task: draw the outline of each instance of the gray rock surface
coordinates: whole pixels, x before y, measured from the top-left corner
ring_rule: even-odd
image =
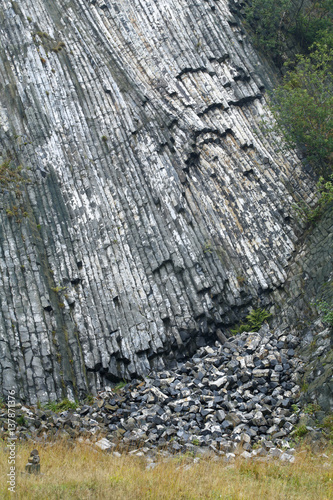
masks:
[[[154,370],[160,370],[217,338],[225,338],[225,330],[240,318],[250,304],[272,305],[271,293],[284,286],[302,225],[294,216],[294,202],[315,200],[314,184],[293,153],[281,153],[279,137],[262,136],[260,118],[271,119],[265,103],[264,87],[270,84],[263,64],[257,57],[246,36],[229,11],[227,1],[139,0],[118,2],[78,0],[2,0],[0,7],[0,127],[1,163],[11,157],[13,167],[23,166],[21,196],[1,184],[0,225],[0,386],[5,394],[14,387],[18,399],[34,403],[94,393],[113,380],[130,379]],[[271,367],[260,366],[254,377],[266,380]],[[212,383],[222,387],[222,375]],[[236,418],[222,423],[236,425]],[[273,373],[278,381],[278,367]]]

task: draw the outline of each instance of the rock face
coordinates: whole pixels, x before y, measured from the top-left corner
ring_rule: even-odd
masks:
[[[291,153],[281,153],[278,137],[265,138],[259,129],[262,116],[271,119],[265,105],[264,90],[270,83],[264,68],[228,7],[227,1],[136,0],[116,2],[100,0],[2,0],[0,8],[0,138],[2,162],[11,159],[12,168],[22,165],[25,179],[17,194],[3,184],[0,200],[1,227],[0,274],[0,346],[1,386],[5,392],[15,386],[18,398],[35,403],[94,392],[110,380],[133,377],[168,366],[171,360],[193,353],[195,349],[216,338],[216,328],[223,330],[236,321],[251,303],[261,307],[271,303],[270,293],[284,284],[300,228],[293,216],[293,203],[313,200],[313,182]]]
[[[331,206],[298,248],[297,253],[288,270],[288,277],[282,290],[274,290],[272,297],[274,304],[272,311],[279,327],[284,330],[290,325],[296,325],[301,334],[301,345],[300,354],[307,365],[302,386],[306,389],[301,398],[302,403],[317,403],[324,412],[333,412],[333,371],[332,367],[333,353],[333,331],[326,322],[323,326],[316,316],[316,309],[313,305],[323,300],[328,304],[333,304],[333,211]]]

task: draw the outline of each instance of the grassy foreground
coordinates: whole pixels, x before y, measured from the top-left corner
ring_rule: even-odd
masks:
[[[38,445],[43,476],[22,475],[21,473],[34,446],[30,444],[17,444],[16,455],[16,494],[7,491],[6,478],[8,471],[7,454],[4,450],[7,443],[1,442],[2,452],[0,456],[0,470],[1,476],[0,499],[7,499],[79,499],[138,500],[142,499],[209,500],[217,499],[232,500],[242,499],[246,500],[257,499],[271,500],[314,499],[318,500],[333,499],[333,448],[326,449],[327,458],[320,453],[314,455],[305,450],[298,453],[294,464],[284,464],[279,462],[261,463],[239,459],[233,464],[225,464],[212,458],[202,459],[195,464],[191,458],[177,457],[161,460],[153,470],[146,470],[147,462],[143,458],[126,455],[115,457],[85,444],[78,444],[74,447],[70,447],[63,442],[58,442],[52,446]]]

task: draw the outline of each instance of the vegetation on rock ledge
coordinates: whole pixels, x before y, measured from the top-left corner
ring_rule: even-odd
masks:
[[[22,185],[30,181],[23,176],[23,168],[20,164],[18,167],[14,167],[13,163],[11,158],[7,157],[8,158],[4,159],[0,165],[0,187],[2,192],[4,191],[13,192],[18,199],[22,196]]]
[[[261,328],[262,324],[272,316],[269,312],[264,309],[257,308],[251,311],[246,317],[246,323],[240,323],[238,326],[231,330],[231,333],[234,334],[246,332],[257,332]]]
[[[50,402],[45,405],[45,408],[51,410],[56,413],[72,409],[76,409],[79,405],[79,404],[80,403],[71,401],[66,398],[66,399],[63,400],[57,403],[58,402]]]

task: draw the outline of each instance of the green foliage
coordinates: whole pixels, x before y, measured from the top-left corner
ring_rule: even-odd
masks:
[[[293,435],[299,438],[303,437],[308,433],[308,429],[307,429],[306,425],[302,424],[294,431]]]
[[[291,408],[293,412],[294,413],[298,413],[299,409],[297,404],[293,404],[292,403]]]
[[[59,285],[55,287],[52,287],[51,290],[55,292],[56,293],[57,293],[67,290],[67,289],[66,285],[65,287],[63,287]]]
[[[242,286],[244,284],[245,280],[246,280],[244,276],[240,275],[237,275],[236,278],[239,285],[240,286]]]
[[[282,133],[288,147],[299,147],[317,174],[328,180],[333,168],[333,18],[333,0],[251,0],[245,10],[245,20],[254,32],[255,43],[272,56],[280,66],[288,56],[293,58],[287,62],[287,70],[282,84],[277,87],[272,95],[270,106],[277,123],[276,130]],[[311,222],[321,216],[323,206],[332,190],[326,188],[318,205],[314,211],[303,206],[299,208]],[[289,49],[293,44],[302,53],[294,56]]]
[[[261,327],[264,321],[268,320],[272,315],[264,309],[258,308],[252,310],[246,317],[246,323],[242,323],[238,325],[238,326],[231,330],[231,333],[234,334],[246,332],[258,332]]]
[[[9,193],[15,196],[16,199],[21,199],[23,195],[22,188],[24,184],[25,184],[31,181],[24,176],[24,168],[20,165],[16,167],[9,156],[0,163],[0,193]],[[21,223],[23,217],[27,217],[28,213],[23,205],[21,201],[16,206],[16,204],[6,209],[6,214],[9,219],[14,219],[16,223]]]
[[[16,421],[18,426],[24,426],[26,425],[26,421],[23,415],[22,415],[18,417],[17,416]]]
[[[314,208],[309,207],[304,201],[296,205],[295,207],[300,216],[310,223],[315,223],[321,216],[325,211],[333,202],[333,175],[329,175],[329,180],[326,180],[321,176],[317,184],[317,188],[320,195],[317,203]]]
[[[326,45],[316,45],[312,53],[308,56],[300,55],[297,59],[297,64],[295,68],[288,71],[282,84],[276,88],[271,100],[270,106],[276,120],[278,128],[283,134],[288,145],[292,147],[298,146],[302,148],[316,172],[326,178],[332,172],[333,162],[333,76],[332,71],[333,49],[329,49]]]
[[[313,415],[317,412],[321,410],[321,407],[317,404],[313,403],[309,403],[303,410],[304,413],[309,415]]]
[[[308,388],[309,388],[309,384],[305,382],[303,382],[301,386],[301,392],[307,392]]]
[[[88,405],[92,405],[94,403],[94,399],[93,395],[89,394],[88,394],[85,399],[84,402],[84,403]]]
[[[321,212],[323,212],[333,201],[333,175],[330,175],[328,179],[329,180],[326,180],[322,177],[320,177],[317,187],[320,194],[320,198],[318,202],[318,207]]]
[[[208,254],[212,254],[213,252],[212,244],[211,241],[207,240],[204,245],[203,248],[203,252]]]
[[[45,38],[49,38],[49,37],[48,33],[42,31],[38,31],[34,33],[33,32],[33,36],[38,36],[42,39]]]
[[[253,31],[255,43],[267,53],[275,58],[278,62],[282,62],[282,57],[288,49],[288,42],[292,42],[299,47],[303,53],[307,53],[310,46],[317,42],[322,42],[326,43],[330,39],[333,43],[332,32],[333,0],[310,0],[305,2],[304,0],[253,0],[248,2],[244,14],[245,21]]]
[[[18,205],[13,205],[10,209],[6,209],[6,214],[8,218],[14,218],[17,224],[22,222],[22,217],[24,217],[24,218],[28,216],[28,214],[25,210],[24,206],[22,205],[16,206]]]
[[[79,405],[80,404],[76,401],[74,402],[70,401],[66,398],[60,402],[50,402],[45,405],[45,408],[50,410],[56,413],[72,409],[76,409]]]
[[[15,167],[11,159],[11,158],[6,158],[0,165],[0,187],[1,191],[6,190],[15,194],[18,199],[22,194],[21,189],[23,184],[30,182],[23,175],[23,169],[22,165]]]
[[[327,432],[331,441],[333,441],[333,415],[327,415],[323,420],[322,424],[324,428]]]
[[[333,415],[327,415],[323,420],[323,426],[333,432]]]
[[[291,0],[253,0],[245,9],[245,19],[253,29],[255,41],[258,46],[262,47],[264,51],[269,52],[274,55],[281,51],[281,44],[283,39],[282,34],[283,21],[291,8],[292,2]]]
[[[128,384],[127,383],[124,379],[124,381],[120,382],[113,388],[113,392],[115,392],[115,393],[119,391]]]
[[[295,38],[303,50],[307,51],[315,42],[319,42],[328,41],[329,37],[333,42],[333,40],[330,36],[332,33],[332,24],[333,0],[313,0],[304,5],[304,8],[299,10],[292,27],[292,32]]]
[[[332,329],[333,327],[333,304],[325,300],[321,300],[316,303],[317,310],[324,314],[323,315],[322,318],[323,322],[328,324]]]

